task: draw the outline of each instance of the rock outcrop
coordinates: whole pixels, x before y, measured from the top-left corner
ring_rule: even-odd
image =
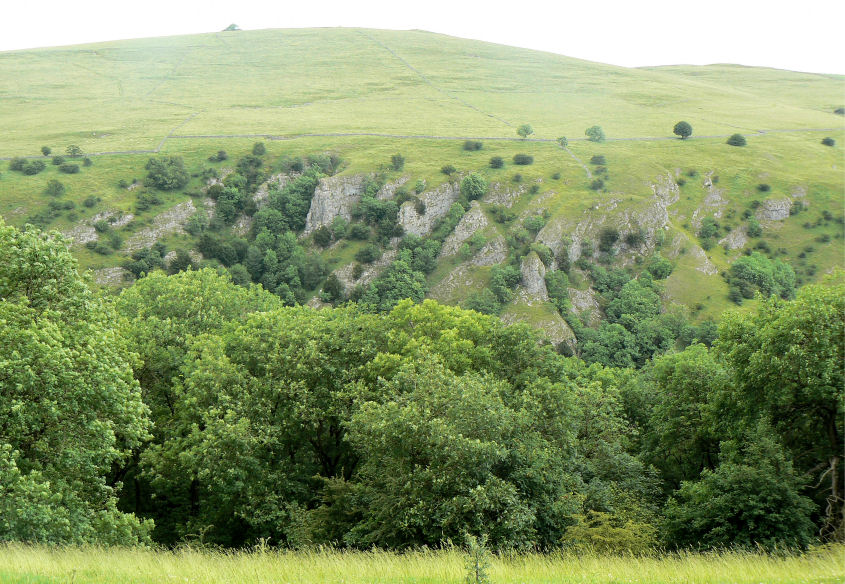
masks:
[[[350,221],[353,207],[360,201],[363,186],[367,175],[356,175],[354,176],[337,176],[321,179],[315,190],[307,216],[304,234],[307,235],[323,225],[330,225],[336,216]]]
[[[361,264],[363,270],[357,280],[353,278],[353,273],[356,265],[354,262],[346,265],[340,268],[334,272],[344,289],[345,294],[349,294],[355,286],[360,285],[366,287],[381,274],[381,272],[395,260],[398,254],[396,250],[389,250],[384,253],[380,259],[370,264]]]
[[[781,221],[787,219],[790,215],[790,211],[792,202],[788,197],[774,199],[768,199],[762,202],[756,213],[756,217],[760,220],[765,221]]]
[[[530,306],[537,302],[544,302],[548,300],[548,294],[545,283],[546,268],[535,251],[522,258],[521,267],[522,280],[517,292],[517,296]]]
[[[572,312],[578,316],[586,312],[588,315],[587,324],[590,326],[597,326],[600,321],[600,309],[599,304],[596,298],[596,292],[591,288],[584,290],[580,290],[573,288],[569,288],[568,292],[570,300]]]
[[[508,250],[506,242],[503,236],[499,236],[485,244],[482,248],[471,260],[474,265],[479,266],[485,266],[494,265],[502,262],[506,259]]]
[[[107,221],[113,229],[118,229],[127,225],[134,219],[134,215],[130,213],[124,213],[114,210],[108,210],[96,214],[90,218],[81,221],[73,227],[63,232],[64,236],[72,240],[72,243],[79,245],[98,240],[99,236],[93,225],[100,221]]]
[[[126,242],[124,248],[128,253],[152,246],[155,242],[164,236],[173,233],[184,233],[183,227],[186,222],[197,210],[192,200],[187,200],[154,217],[151,225],[133,234]]]
[[[452,233],[445,240],[441,250],[440,256],[444,257],[456,254],[460,249],[463,243],[471,237],[475,232],[484,228],[489,224],[478,202],[473,200],[470,210],[463,217]]]
[[[417,213],[414,201],[406,201],[399,210],[399,222],[403,227],[406,233],[422,236],[428,234],[437,220],[446,215],[453,203],[458,199],[460,192],[457,184],[449,182],[442,185],[431,191],[423,193],[419,197],[425,205],[425,212],[421,215]]]

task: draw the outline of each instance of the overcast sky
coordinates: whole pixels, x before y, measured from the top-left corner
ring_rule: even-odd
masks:
[[[213,32],[235,23],[244,29],[344,26],[395,29],[422,29],[462,37],[554,52],[568,56],[624,66],[731,63],[813,72],[845,74],[845,2],[838,0],[767,1],[751,0],[650,0],[544,1],[532,0],[442,1],[292,0],[145,0],[138,2],[114,0],[42,0],[36,3],[16,1],[4,3],[0,28],[0,51],[144,37]]]

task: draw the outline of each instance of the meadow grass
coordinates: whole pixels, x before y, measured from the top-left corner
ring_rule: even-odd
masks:
[[[377,551],[215,551],[187,548],[170,551],[155,551],[143,549],[59,548],[8,544],[0,548],[0,582],[19,584],[82,584],[259,583],[343,583],[347,584],[396,583],[432,584],[465,582],[466,556],[458,549],[413,551],[405,553]],[[759,584],[839,583],[845,579],[845,549],[839,545],[801,555],[777,555],[732,551],[706,553],[686,552],[656,556],[606,556],[589,553],[579,555],[559,553],[545,554],[528,553],[492,556],[489,574],[491,584],[622,583],[708,583]]]

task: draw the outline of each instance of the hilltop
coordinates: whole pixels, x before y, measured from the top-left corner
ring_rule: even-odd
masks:
[[[0,53],[0,122],[5,132],[0,157],[41,157],[41,146],[53,149],[44,170],[32,176],[0,166],[0,215],[13,226],[30,222],[60,230],[75,239],[75,254],[102,282],[124,284],[119,267],[159,240],[170,262],[176,250],[193,253],[191,262],[222,262],[238,279],[288,287],[290,301],[315,303],[363,295],[401,253],[400,232],[431,240],[435,256],[414,266],[415,293],[500,313],[505,320],[526,320],[547,330],[555,343],[573,343],[580,324],[596,326],[618,289],[600,283],[601,272],[621,268],[634,279],[665,259],[672,273],[657,285],[663,307],[682,306],[694,322],[714,317],[761,286],[729,281],[732,264],[752,250],[795,269],[797,285],[813,281],[842,263],[843,157],[842,77],[726,65],[630,69],[419,31],[400,32],[362,29],[299,29],[227,32]],[[253,217],[267,201],[287,210],[278,193],[296,182],[308,160],[321,162],[324,175],[301,185],[301,217],[286,226],[298,239],[297,271],[297,281],[267,278],[266,257],[246,261],[250,246],[258,248]],[[313,238],[339,214],[355,225],[361,199],[381,201],[402,228],[392,233],[375,219],[355,238],[335,231],[320,245]],[[256,141],[265,147],[253,177],[225,220],[220,218],[217,184],[251,154]],[[181,157],[190,176],[188,183],[167,191],[143,185],[149,158],[162,155]],[[67,174],[49,160],[73,144],[81,149],[78,172]],[[490,186],[477,203],[462,197],[460,185],[473,172]],[[671,130],[682,119],[693,127],[692,137],[680,141]],[[607,139],[600,143],[588,141],[584,130],[600,125]],[[746,147],[726,145],[728,135],[744,134]],[[555,271],[567,273],[562,292],[551,283]],[[328,295],[324,287],[334,273],[341,291]],[[530,123],[534,133],[521,141],[516,128]],[[64,193],[44,194],[51,180],[60,182]],[[531,165],[514,164],[517,153],[534,158]],[[424,244],[404,245],[421,256]],[[490,168],[494,156],[503,159],[502,168]],[[223,150],[228,159],[208,161]]]

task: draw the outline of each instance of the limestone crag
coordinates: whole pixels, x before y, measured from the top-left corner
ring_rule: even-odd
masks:
[[[472,293],[479,292],[483,287],[483,280],[474,277],[472,269],[465,263],[461,263],[453,269],[430,290],[428,296],[439,301],[448,303],[462,300],[468,295]]]
[[[478,253],[471,260],[474,265],[479,266],[489,266],[504,262],[507,256],[508,247],[503,236],[498,237],[486,243]]]
[[[197,210],[192,200],[187,200],[154,217],[151,225],[133,234],[126,242],[124,248],[128,253],[149,247],[164,236],[173,233],[184,233],[183,227],[186,222]]]
[[[735,228],[723,238],[717,242],[728,250],[741,249],[748,243],[748,237],[744,230],[739,228]]]
[[[107,210],[96,214],[90,218],[81,221],[73,227],[63,232],[64,236],[72,240],[72,243],[81,245],[89,242],[98,240],[99,236],[93,225],[100,221],[107,221],[113,229],[118,229],[127,225],[134,219],[134,214],[113,210]]]
[[[340,268],[334,272],[344,289],[345,294],[349,294],[355,286],[360,285],[364,287],[368,286],[374,279],[380,275],[383,270],[395,260],[398,254],[396,250],[391,249],[386,251],[380,259],[370,264],[362,264],[363,271],[357,281],[353,277],[353,272],[356,264],[354,262],[346,265]]]
[[[493,183],[490,188],[489,192],[481,199],[486,203],[504,206],[510,208],[520,198],[526,189],[522,187],[499,183]]]
[[[385,184],[379,191],[375,197],[382,200],[392,199],[395,196],[396,190],[404,185],[409,181],[409,177],[403,176],[392,182]]]
[[[341,216],[348,221],[351,217],[352,209],[360,200],[364,183],[368,177],[364,175],[356,175],[352,176],[337,176],[321,179],[315,190],[307,216],[304,234],[307,235],[322,226],[331,224],[335,217]]]
[[[268,203],[270,190],[275,189],[282,189],[290,182],[291,177],[283,173],[279,173],[271,176],[269,179],[260,185],[252,197],[256,205],[259,209]]]
[[[466,212],[459,223],[451,234],[445,240],[441,250],[440,256],[444,257],[456,254],[460,249],[463,243],[472,236],[475,232],[484,228],[489,224],[478,202],[473,200],[470,210]]]
[[[126,282],[132,279],[132,273],[120,267],[110,267],[96,270],[93,273],[94,280],[97,284],[109,286],[117,286]]]
[[[435,189],[421,194],[420,198],[425,205],[425,211],[423,215],[417,214],[414,201],[406,201],[399,210],[399,222],[403,227],[406,233],[423,236],[429,233],[437,220],[446,215],[453,203],[458,199],[460,192],[457,184],[449,182],[441,185]]]
[[[546,268],[535,251],[522,258],[521,267],[522,280],[517,292],[518,297],[530,306],[537,302],[544,302],[548,300],[548,294],[545,283]]]
[[[768,199],[762,202],[756,213],[756,217],[762,221],[781,221],[787,219],[790,215],[790,210],[793,203],[788,197],[775,199]]]

